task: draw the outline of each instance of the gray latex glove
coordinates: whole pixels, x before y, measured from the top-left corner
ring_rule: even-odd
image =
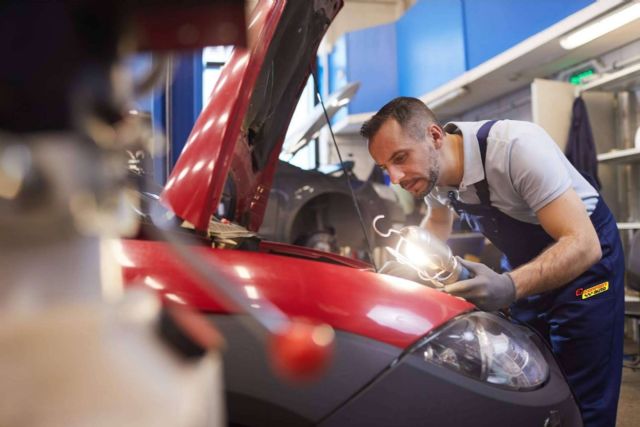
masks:
[[[378,271],[378,273],[391,275],[402,278],[418,282],[422,282],[417,272],[412,268],[395,260],[390,260],[385,263]]]
[[[444,291],[455,296],[461,297],[471,302],[482,310],[489,311],[497,310],[506,307],[515,301],[516,292],[514,283],[511,277],[508,273],[498,274],[484,264],[468,261],[458,257],[458,261],[468,269],[475,276],[470,279],[460,281],[444,287]]]

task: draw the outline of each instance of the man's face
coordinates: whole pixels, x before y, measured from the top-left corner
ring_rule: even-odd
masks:
[[[395,184],[399,184],[416,198],[426,196],[436,184],[439,176],[440,170],[438,151],[435,147],[432,137],[427,130],[424,140],[416,140],[403,130],[396,120],[388,119],[369,142],[369,151],[376,164],[389,174],[391,181]]]

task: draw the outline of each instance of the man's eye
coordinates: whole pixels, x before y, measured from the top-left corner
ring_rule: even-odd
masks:
[[[393,163],[395,164],[399,164],[403,163],[406,159],[406,155],[404,154],[402,154],[397,156],[393,159]]]

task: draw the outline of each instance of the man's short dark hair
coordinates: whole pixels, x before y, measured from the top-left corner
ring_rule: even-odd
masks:
[[[417,140],[423,140],[426,136],[425,132],[427,126],[433,123],[438,124],[437,120],[434,114],[423,102],[416,98],[408,97],[397,97],[385,105],[369,120],[362,125],[360,132],[362,136],[369,140],[374,137],[381,127],[388,119],[392,118],[397,121],[404,131],[408,133],[413,138]]]

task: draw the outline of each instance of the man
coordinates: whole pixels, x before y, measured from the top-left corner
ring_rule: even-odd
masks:
[[[397,183],[416,197],[425,197],[431,212],[425,222],[426,227],[444,240],[449,236],[455,212],[475,230],[481,232],[505,254],[511,271],[500,274],[481,264],[462,261],[476,277],[446,286],[445,291],[469,300],[485,311],[511,307],[512,316],[536,329],[547,339],[564,370],[578,400],[585,426],[614,426],[621,377],[624,292],[624,260],[615,220],[599,194],[568,161],[549,135],[534,123],[505,120],[501,121],[448,123],[441,128],[432,112],[418,99],[401,97],[391,101],[362,126],[361,133],[367,139],[370,153],[377,164],[388,173],[393,183]]]

